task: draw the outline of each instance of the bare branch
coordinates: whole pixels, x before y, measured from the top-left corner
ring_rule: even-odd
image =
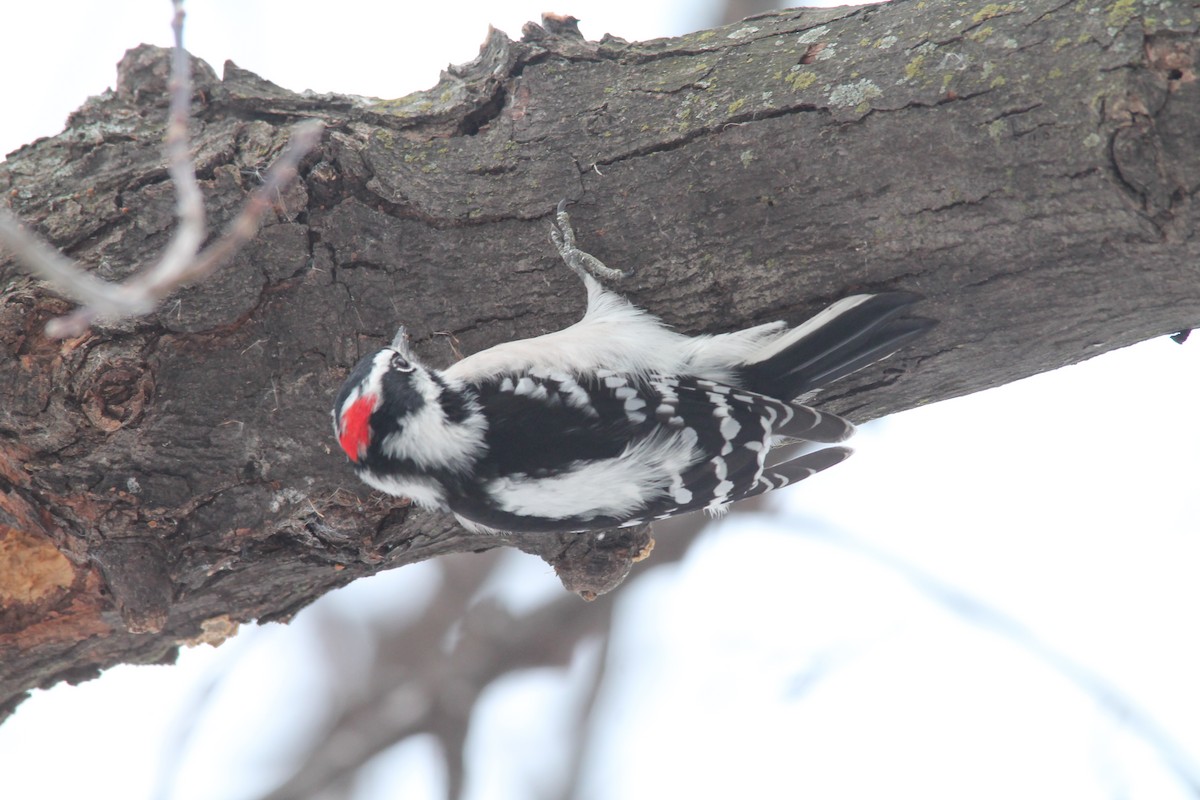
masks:
[[[1004,637],[1040,660],[1089,696],[1112,720],[1143,740],[1158,754],[1166,768],[1195,796],[1200,796],[1200,766],[1196,765],[1184,747],[1149,714],[1101,676],[1044,641],[1021,622],[934,575],[925,572],[902,558],[849,535],[816,525],[806,524],[792,526],[806,535],[836,545],[890,569],[905,579],[916,589],[967,621]]]
[[[0,299],[0,472],[2,513],[19,532],[21,564],[48,563],[47,593],[0,633],[0,716],[19,704],[29,688],[82,677],[117,662],[162,660],[212,619],[284,619],[322,592],[364,575],[449,553],[519,544],[512,538],[467,535],[449,518],[356,490],[335,447],[315,435],[330,395],[365,349],[385,342],[402,318],[431,356],[451,351],[432,331],[449,331],[466,352],[575,323],[579,297],[541,247],[547,204],[566,194],[587,203],[588,238],[613,265],[655,265],[628,287],[635,300],[686,332],[726,330],[803,314],[850,291],[912,285],[930,297],[923,312],[944,322],[921,350],[847,382],[828,403],[857,421],[981,389],[1192,326],[1200,319],[1195,155],[1200,118],[1193,68],[1197,34],[1173,15],[1124,14],[1115,34],[1099,13],[1079,36],[1080,13],[1053,0],[1032,0],[1005,17],[980,0],[972,10],[948,2],[780,12],[734,28],[648,44],[583,41],[532,26],[525,42],[493,32],[478,60],[446,73],[435,89],[388,103],[294,94],[235,67],[219,82],[192,144],[214,168],[213,190],[204,179],[207,212],[231,219],[248,194],[237,167],[279,139],[278,120],[303,115],[336,118],[344,130],[307,177],[304,218],[272,226],[253,273],[197,294],[195,315],[76,348],[59,348],[37,333],[65,304],[15,280]],[[0,163],[0,185],[34,181],[48,190],[20,208],[57,237],[137,269],[158,261],[164,241],[158,214],[131,236],[125,207],[160,208],[164,159],[145,156],[145,142],[162,139],[161,81],[171,54],[144,47],[125,60],[122,89],[85,106],[66,133]],[[595,549],[552,544],[555,569],[593,587]],[[931,30],[971,25],[987,20],[990,36],[952,37],[918,63]],[[118,540],[137,542],[138,562],[129,568],[109,556]],[[935,69],[941,57],[972,69]],[[840,47],[862,39],[896,46]],[[97,121],[112,135],[94,142]]]
[[[257,233],[263,214],[274,205],[274,200],[296,175],[300,160],[317,144],[324,129],[324,123],[316,119],[303,122],[294,127],[287,147],[266,173],[262,185],[252,193],[238,215],[227,227],[221,238],[199,253],[196,257],[181,265],[178,271],[156,270],[146,276],[149,291],[162,298],[177,286],[206,276],[228,260]]]
[[[174,43],[168,89],[170,94],[168,120],[165,139],[169,174],[175,186],[177,226],[160,260],[147,274],[150,284],[156,283],[155,276],[166,276],[180,271],[198,252],[205,233],[205,216],[202,197],[189,153],[188,130],[191,84],[189,57],[183,46],[183,25],[185,16],[182,0],[172,0],[174,8],[172,24]]]
[[[254,192],[220,239],[200,253],[199,248],[206,235],[204,204],[191,158],[187,133],[191,95],[189,56],[183,46],[184,0],[173,0],[174,47],[169,85],[170,95],[168,123],[165,135],[169,174],[175,186],[177,227],[158,262],[119,285],[99,279],[24,228],[8,210],[0,207],[0,241],[28,271],[48,281],[58,291],[82,305],[69,315],[51,320],[46,327],[48,337],[65,338],[81,335],[95,319],[140,316],[152,312],[162,299],[184,283],[203,278],[220,266],[257,233],[263,215],[272,205],[272,199],[295,177],[299,162],[318,142],[324,125],[316,119],[296,125],[286,149],[267,172],[262,185]]]
[[[81,266],[27,230],[7,209],[0,207],[0,242],[32,273],[50,282],[61,292],[72,299],[90,305],[94,313],[110,316],[140,315],[148,312],[151,308],[145,308],[121,286],[99,279],[84,271]]]

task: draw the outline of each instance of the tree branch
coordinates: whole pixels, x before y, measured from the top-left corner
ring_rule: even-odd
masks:
[[[447,70],[436,88],[395,101],[294,94],[227,63],[223,81],[196,61],[192,150],[207,217],[219,225],[234,220],[292,119],[323,118],[329,131],[300,180],[275,198],[294,213],[276,214],[216,279],[181,289],[174,303],[134,319],[97,323],[89,334],[57,343],[40,332],[66,305],[0,262],[0,559],[0,601],[0,708],[11,709],[30,687],[89,677],[110,663],[170,660],[178,643],[241,621],[285,619],[324,592],[363,575],[447,553],[515,546],[541,553],[582,593],[609,589],[648,548],[648,534],[604,546],[593,537],[484,537],[359,487],[328,435],[330,397],[361,353],[387,342],[402,321],[422,359],[435,365],[502,340],[558,328],[578,318],[584,298],[545,240],[554,204],[568,195],[584,246],[611,266],[638,270],[623,290],[684,332],[720,331],[781,318],[796,321],[837,296],[872,288],[911,289],[928,297],[919,313],[942,322],[920,345],[835,387],[820,401],[857,421],[995,385],[1200,323],[1196,189],[1200,186],[1200,84],[1196,80],[1197,29],[1189,6],[1169,2],[1147,17],[1129,5],[1085,7],[1036,0],[1020,5],[930,3],[781,12],[673,40],[585,42],[568,23],[527,27],[522,42],[491,34],[476,62]],[[174,227],[174,195],[158,157],[167,53],[143,46],[121,61],[116,91],[88,101],[61,135],[27,146],[0,166],[0,187],[28,225],[104,280],[121,280],[167,245]]]
[[[904,560],[854,537],[812,525],[795,525],[795,529],[805,531],[805,535],[835,545],[891,570],[902,577],[916,589],[947,610],[973,625],[1001,636],[1057,673],[1091,698],[1114,722],[1145,742],[1162,761],[1164,768],[1195,796],[1200,796],[1200,769],[1184,747],[1145,710],[1099,674],[1044,641],[1018,619]]]

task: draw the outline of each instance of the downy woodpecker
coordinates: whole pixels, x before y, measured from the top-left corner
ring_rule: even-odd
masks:
[[[905,292],[854,295],[838,301],[800,326],[772,322],[728,334],[683,336],[599,282],[624,276],[578,248],[564,203],[559,205],[550,236],[564,262],[583,280],[589,301],[583,319],[562,331],[494,346],[439,371],[421,364],[410,350],[403,327],[391,345],[361,359],[342,386],[333,409],[335,435],[359,476],[372,487],[454,515],[471,530],[586,531],[635,525],[700,509],[719,514],[733,502],[794,483],[844,460],[851,450],[838,446],[782,457],[771,449],[784,442],[843,442],[854,430],[847,420],[793,400],[891,354],[935,323],[904,314],[919,297]]]

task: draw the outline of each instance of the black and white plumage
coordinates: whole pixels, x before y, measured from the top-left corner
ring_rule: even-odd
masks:
[[[699,509],[718,514],[736,501],[799,481],[848,457],[847,447],[829,447],[775,463],[770,449],[781,442],[838,443],[854,432],[849,421],[791,400],[889,355],[934,323],[903,314],[918,297],[902,292],[848,296],[794,329],[779,321],[731,333],[690,337],[671,330],[655,317],[602,286],[595,276],[622,277],[576,246],[568,215],[560,204],[551,236],[566,264],[582,277],[588,293],[588,310],[579,322],[559,332],[491,347],[440,371],[422,365],[412,355],[402,328],[392,345],[364,358],[350,374],[337,397],[333,413],[336,436],[362,480],[381,491],[408,497],[421,506],[453,512],[465,526],[476,530],[581,531],[630,526]]]

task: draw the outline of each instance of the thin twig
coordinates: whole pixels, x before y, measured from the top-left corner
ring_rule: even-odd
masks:
[[[170,96],[165,142],[169,174],[175,186],[177,226],[158,263],[146,273],[147,283],[152,285],[181,270],[198,252],[205,233],[205,217],[203,200],[189,153],[188,127],[191,98],[191,80],[189,56],[183,46],[183,25],[185,17],[182,0],[172,0],[174,9],[172,24],[174,43],[168,89]]]
[[[287,147],[266,173],[264,182],[251,195],[236,218],[231,221],[220,238],[182,267],[177,275],[167,276],[172,281],[162,294],[181,283],[193,281],[207,275],[230,258],[257,233],[263,214],[273,206],[272,196],[282,191],[296,175],[300,160],[319,142],[325,124],[319,120],[308,120],[294,126]]]
[[[190,59],[183,47],[184,0],[172,0],[174,43],[169,84],[170,98],[166,140],[168,172],[175,186],[177,226],[159,260],[119,285],[98,278],[26,229],[8,210],[0,207],[0,242],[29,272],[48,281],[55,290],[81,304],[73,313],[50,321],[45,328],[48,336],[62,338],[81,335],[96,318],[112,319],[145,315],[154,310],[163,298],[183,284],[203,278],[224,263],[257,233],[262,217],[296,174],[300,160],[318,144],[324,125],[316,119],[297,124],[284,151],[267,172],[261,184],[217,241],[200,253],[206,230],[203,199],[194,171],[187,134],[191,96]]]

